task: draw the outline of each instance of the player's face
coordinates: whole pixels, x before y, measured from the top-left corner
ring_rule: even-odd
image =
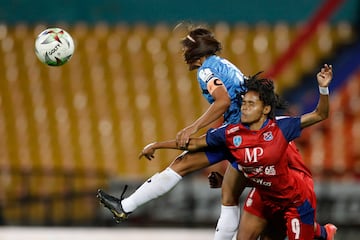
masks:
[[[199,60],[194,61],[196,62],[188,63],[189,68],[189,72],[190,71],[197,69],[201,66],[201,62],[199,58]]]
[[[259,99],[259,95],[258,93],[253,91],[248,91],[244,96],[242,100],[241,111],[241,122],[244,124],[249,125],[251,130],[256,130],[260,129],[262,125],[267,118],[267,115],[269,111],[270,106],[264,106],[263,102]]]

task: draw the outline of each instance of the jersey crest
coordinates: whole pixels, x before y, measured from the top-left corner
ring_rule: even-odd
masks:
[[[205,69],[200,69],[198,75],[200,79],[206,83],[210,81],[214,76],[214,75],[210,68],[203,68]]]
[[[271,131],[270,132],[266,132],[263,134],[263,138],[265,141],[269,141],[273,140],[273,135]]]
[[[239,147],[241,145],[242,141],[242,137],[240,136],[234,136],[233,141],[233,143],[235,147]]]

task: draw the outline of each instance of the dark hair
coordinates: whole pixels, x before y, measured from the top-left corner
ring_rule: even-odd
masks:
[[[247,91],[253,91],[259,93],[259,98],[267,107],[267,105],[271,106],[271,109],[268,115],[269,118],[274,119],[275,117],[275,110],[278,109],[286,109],[288,105],[284,100],[280,98],[278,94],[275,93],[275,90],[274,83],[272,80],[264,78],[259,78],[259,75],[262,73],[260,72],[250,77],[245,80],[245,84]]]
[[[197,27],[189,32],[187,36],[181,41],[181,43],[185,50],[184,55],[184,59],[187,64],[191,64],[202,57],[206,56],[215,55],[216,53],[221,51],[222,47],[220,42],[215,39],[212,32],[207,29],[201,27]]]

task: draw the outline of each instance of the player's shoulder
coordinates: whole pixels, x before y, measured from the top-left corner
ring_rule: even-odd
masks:
[[[240,123],[235,123],[237,124],[231,123],[233,124],[226,124],[225,126],[226,130],[226,134],[229,135],[236,134],[243,131],[248,131],[248,128],[244,126],[244,125]]]
[[[298,121],[299,119],[299,117],[297,116],[291,116],[284,115],[280,116],[276,116],[274,122],[275,122],[279,125],[289,124],[289,123]]]
[[[298,122],[299,120],[300,122],[300,117],[298,116],[289,116],[283,115],[281,116],[276,116],[274,121],[274,123],[275,121],[278,126],[283,126],[281,127],[292,125]]]
[[[280,116],[276,116],[275,119],[276,121],[284,119],[287,119],[291,117],[292,116],[282,115]]]
[[[212,79],[213,79],[215,75],[217,75],[219,67],[220,62],[218,56],[215,55],[213,56],[208,57],[200,67],[197,74],[199,79],[206,83],[207,83]]]
[[[224,66],[228,66],[228,61],[225,59],[217,55],[213,55],[206,58],[206,59],[203,63],[201,67],[198,69],[209,68],[214,70],[223,68]]]

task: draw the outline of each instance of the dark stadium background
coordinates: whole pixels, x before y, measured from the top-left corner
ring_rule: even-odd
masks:
[[[163,169],[179,153],[175,151],[159,151],[152,162],[137,159],[138,153],[148,142],[173,138],[178,131],[200,115],[207,105],[201,96],[193,72],[189,73],[180,55],[178,41],[181,35],[173,29],[179,23],[205,24],[214,30],[217,38],[222,41],[224,48],[222,55],[236,64],[245,74],[250,75],[261,70],[276,81],[277,91],[290,102],[290,113],[297,114],[311,110],[318,99],[314,75],[323,63],[333,64],[335,75],[331,88],[331,117],[319,125],[306,130],[297,142],[307,164],[313,171],[318,199],[318,219],[320,223],[332,222],[339,227],[337,239],[356,239],[360,232],[360,51],[359,30],[360,2],[356,0],[248,1],[211,1],[124,0],[52,1],[0,0],[0,218],[2,226],[62,226],[121,228],[138,227],[214,228],[219,212],[220,191],[209,189],[206,178],[208,171],[224,169],[225,163],[189,176],[168,195],[141,208],[124,223],[116,226],[108,212],[100,207],[95,197],[98,187],[119,195],[124,184],[129,184],[132,190],[154,173]],[[70,62],[61,67],[47,67],[38,61],[33,51],[34,38],[46,27],[60,26],[72,35],[76,44],[76,51]]]

